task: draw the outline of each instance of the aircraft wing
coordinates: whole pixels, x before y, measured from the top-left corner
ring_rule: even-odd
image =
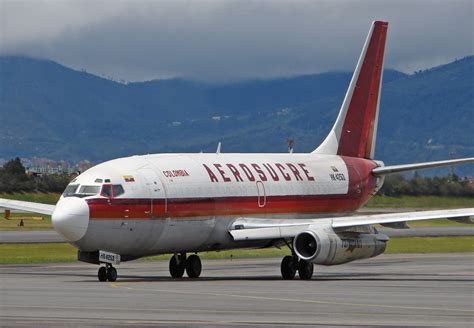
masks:
[[[294,237],[299,233],[314,225],[330,226],[334,229],[339,229],[357,226],[410,221],[424,220],[444,218],[458,218],[474,216],[474,208],[464,208],[462,209],[456,209],[425,211],[398,213],[353,216],[333,217],[313,219],[283,219],[279,220],[256,218],[238,218],[231,226],[229,231],[235,241],[248,240],[277,239]]]
[[[19,210],[23,211],[43,214],[47,215],[51,215],[54,211],[55,205],[31,202],[12,200],[0,198],[0,208]]]

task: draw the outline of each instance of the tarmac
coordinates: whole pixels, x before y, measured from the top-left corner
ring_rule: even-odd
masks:
[[[474,236],[474,227],[467,225],[464,227],[431,227],[403,229],[397,229],[385,228],[377,229],[382,233],[386,234],[390,237],[428,237],[451,236]],[[54,231],[0,231],[0,244],[5,243],[43,243],[66,242],[63,237]]]
[[[26,230],[24,231],[0,231],[0,244],[3,243],[45,243],[66,242],[64,238],[55,231],[54,230],[44,231],[30,231]]]
[[[202,278],[173,280],[169,278],[167,261],[138,261],[124,263],[118,267],[119,279],[115,282],[98,283],[96,275],[98,266],[82,263],[68,264],[0,265],[0,327],[53,327],[76,326],[95,327],[99,326],[112,327],[134,326],[139,327],[279,327],[345,327],[349,326],[370,327],[380,326],[433,327],[472,327],[474,323],[474,253],[460,254],[438,254],[384,255],[374,258],[331,267],[315,266],[315,273],[311,281],[282,281],[279,274],[280,259],[204,260]]]

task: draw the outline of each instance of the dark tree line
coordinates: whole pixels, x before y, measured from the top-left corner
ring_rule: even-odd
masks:
[[[474,188],[472,187],[467,179],[459,179],[459,177],[455,175],[451,175],[439,177],[422,177],[415,175],[415,177],[408,179],[401,175],[389,175],[386,178],[383,186],[378,194],[389,196],[399,196],[406,195],[419,196],[423,195],[446,196],[457,196],[474,197]]]
[[[53,175],[46,175],[38,176],[26,174],[25,169],[18,157],[9,161],[0,169],[0,192],[12,193],[15,192],[62,192],[72,178],[67,175],[61,175],[57,174]]]

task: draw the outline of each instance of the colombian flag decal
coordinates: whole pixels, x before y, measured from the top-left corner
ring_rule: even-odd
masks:
[[[132,177],[134,176],[128,175],[124,176],[123,177],[126,183],[127,182],[135,182],[134,178]]]

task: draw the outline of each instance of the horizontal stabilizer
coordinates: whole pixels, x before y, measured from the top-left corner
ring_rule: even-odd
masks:
[[[429,162],[410,164],[387,166],[378,167],[372,170],[372,173],[376,176],[380,176],[384,175],[404,172],[409,171],[425,169],[447,166],[458,164],[465,164],[474,163],[474,158],[465,158],[461,159],[447,160],[441,161]]]

